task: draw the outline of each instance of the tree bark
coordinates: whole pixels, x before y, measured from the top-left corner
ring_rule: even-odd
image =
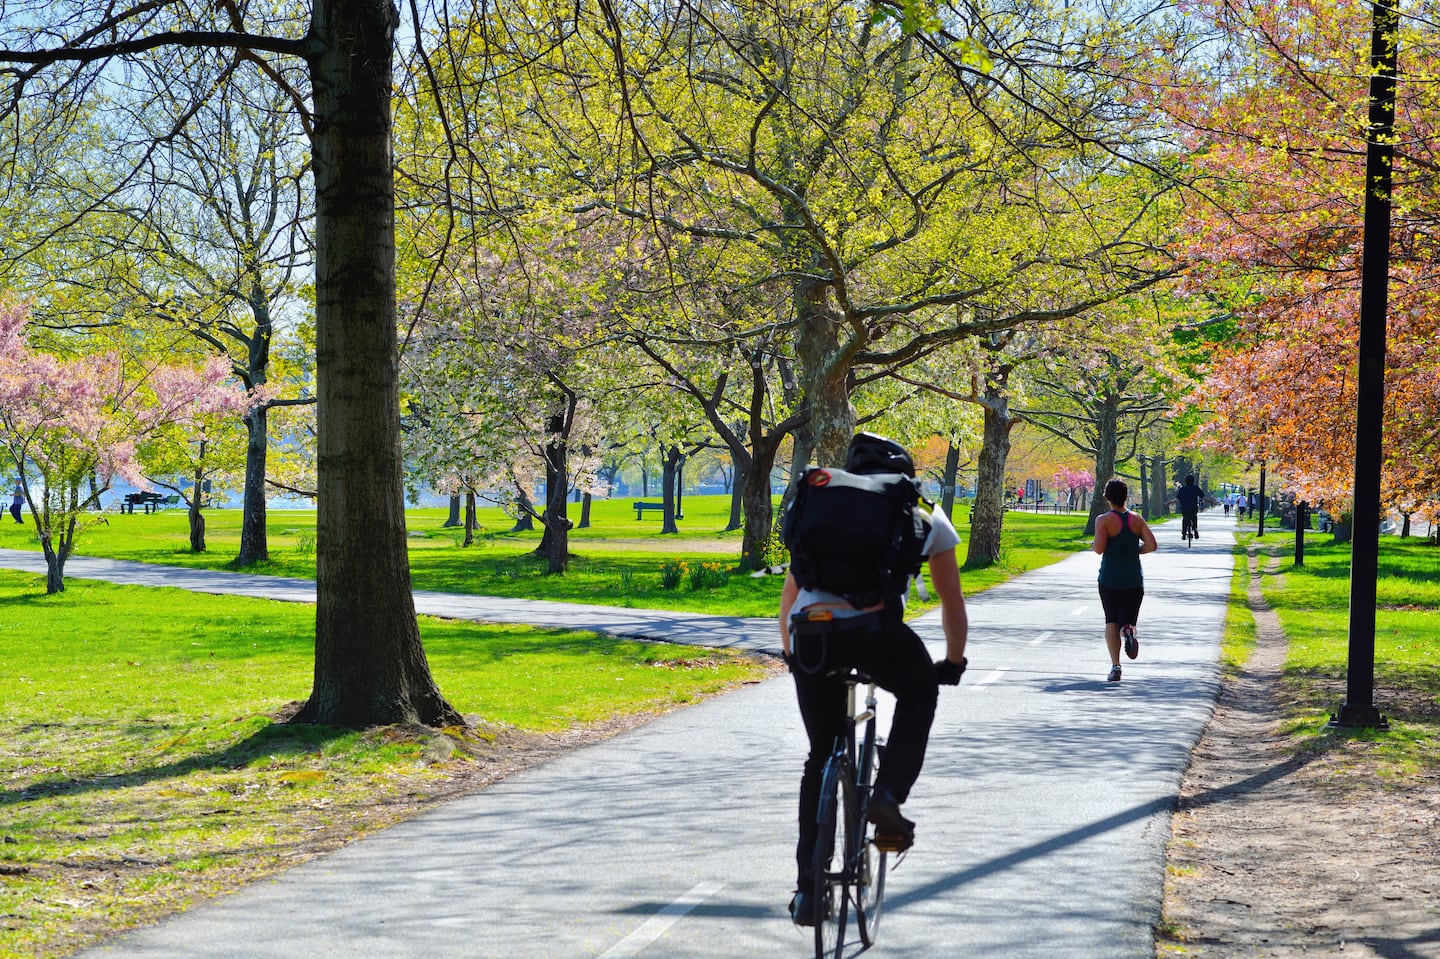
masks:
[[[753,448],[751,462],[743,477],[742,495],[746,518],[742,540],[741,569],[756,570],[765,566],[766,549],[775,525],[773,498],[770,487],[770,480],[782,436],[777,436],[771,441],[756,444]]]
[[[1115,476],[1116,454],[1118,442],[1118,411],[1119,397],[1112,394],[1104,400],[1096,411],[1095,426],[1096,430],[1095,493],[1087,518],[1084,535],[1094,536],[1096,521],[1100,513],[1109,508],[1103,494],[1105,485]]]
[[[811,281],[799,283],[795,298],[798,318],[796,348],[800,362],[811,454],[818,465],[832,467],[842,467],[849,443],[855,432],[855,413],[850,401],[846,366],[836,362],[841,352],[836,320],[827,308],[824,285]]]
[[[571,525],[568,515],[568,428],[573,412],[573,398],[569,398],[570,406],[566,411],[553,414],[548,424],[549,441],[545,449],[547,502],[544,517],[545,532],[538,550],[546,557],[549,572],[553,574],[564,573],[568,567],[568,535]]]
[[[730,485],[730,508],[728,520],[725,531],[733,531],[742,529],[744,510],[744,483],[748,470],[742,469],[737,462],[733,469],[734,480]],[[743,548],[742,550],[742,564],[743,562]]]
[[[971,510],[970,535],[966,563],[970,567],[986,567],[1000,560],[1003,527],[1006,465],[1011,447],[1011,433],[1019,419],[1011,414],[1008,397],[1001,386],[989,384],[984,391],[982,406],[984,411],[982,445],[977,464],[976,496]]]
[[[316,655],[313,692],[294,721],[358,728],[398,722],[442,726],[464,723],[434,683],[419,637],[407,552],[399,413],[391,99],[393,45],[399,14],[387,0],[314,0],[311,34],[318,51],[309,59],[314,99],[313,165],[316,189],[316,272],[318,468]]]
[[[461,516],[461,497],[459,493],[449,496],[448,513],[447,518],[442,524],[442,528],[452,528],[461,525],[462,521]]]
[[[663,465],[662,480],[663,503],[664,503],[662,534],[678,534],[679,530],[676,521],[676,481],[680,466],[684,458],[678,446],[672,446],[666,451]]]
[[[1163,454],[1154,454],[1151,459],[1150,478],[1151,498],[1154,508],[1154,516],[1159,517],[1169,513],[1167,502],[1168,484],[1165,466],[1165,458]]]
[[[474,490],[467,490],[465,494],[464,527],[464,536],[462,545],[466,547],[473,545],[477,526],[476,498]]]
[[[192,478],[191,497],[186,501],[189,532],[190,550],[195,553],[206,552],[205,534],[205,521],[202,510],[203,502],[203,485],[205,481],[205,474],[202,466],[196,469]],[[199,447],[200,459],[203,464],[207,444],[202,440]]]
[[[520,488],[517,492],[517,500],[519,508],[519,514],[510,532],[528,532],[534,529],[532,510],[533,506],[527,492]]]
[[[947,449],[947,453],[942,482],[942,497],[941,508],[953,521],[960,451],[954,442],[950,442]]]
[[[244,488],[242,495],[242,517],[240,546],[236,561],[237,566],[247,567],[268,559],[267,510],[265,491],[268,448],[268,409],[262,404],[244,417],[247,433],[247,446]]]

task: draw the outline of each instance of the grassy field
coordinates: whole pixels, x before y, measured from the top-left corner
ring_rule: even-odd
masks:
[[[479,511],[482,529],[474,545],[463,547],[461,530],[443,528],[444,509],[411,509],[407,514],[412,575],[415,589],[744,616],[772,616],[777,606],[781,578],[729,574],[739,561],[740,533],[723,531],[728,518],[728,496],[687,496],[680,535],[663,535],[653,513],[636,522],[629,500],[596,502],[592,511],[592,527],[571,533],[571,570],[560,576],[548,574],[544,560],[533,553],[541,538],[539,532],[511,533],[513,521],[495,507]],[[150,514],[112,515],[80,535],[77,554],[210,569],[227,569],[238,552],[240,513],[232,509],[207,512],[207,552],[190,553],[183,509]],[[1086,546],[1083,514],[1061,516],[1016,512],[1007,514],[1002,559],[996,566],[964,573],[966,591],[976,592],[1018,573],[1047,564]],[[315,512],[274,510],[268,513],[269,560],[250,571],[311,579],[314,573]],[[32,528],[0,523],[0,548],[37,549]],[[662,586],[667,567],[680,579],[675,589]],[[969,532],[962,514],[956,522],[963,537]]]
[[[0,957],[56,956],[327,850],[507,772],[520,757],[535,756],[742,683],[773,675],[776,666],[728,652],[632,642],[588,634],[421,619],[421,633],[432,670],[444,694],[475,726],[441,731],[391,728],[360,732],[277,723],[309,691],[313,661],[313,609],[301,605],[69,580],[64,594],[45,596],[43,577],[0,570],[0,789]],[[722,576],[716,585],[660,587],[664,563],[730,570],[738,554],[739,534],[722,532],[725,503],[689,498],[681,536],[661,536],[653,518],[638,522],[624,503],[600,504],[593,529],[576,532],[572,573],[550,577],[531,556],[539,534],[509,534],[510,522],[494,511],[478,545],[464,549],[439,510],[412,512],[411,554],[417,588],[766,616],[776,609],[781,577]],[[224,569],[238,547],[238,513],[209,513],[209,552],[189,553],[184,513],[112,516],[82,535],[80,554]],[[1083,548],[1082,518],[1009,514],[1002,564],[964,574],[969,593]],[[269,516],[272,559],[265,573],[313,576],[314,513],[274,512]],[[0,547],[36,549],[31,527],[0,523]]]
[[[32,576],[0,571],[0,768],[5,798],[0,805],[0,956],[59,955],[94,938],[279,868],[395,821],[426,801],[464,788],[502,769],[506,752],[540,737],[660,711],[772,673],[772,666],[725,651],[633,642],[588,634],[421,619],[422,635],[433,673],[454,706],[477,721],[474,728],[442,731],[391,728],[366,732],[277,724],[274,717],[309,693],[313,656],[314,610],[293,604],[76,581],[54,597]]]
[[[1281,561],[1275,571],[1263,575],[1262,586],[1267,603],[1276,611],[1290,645],[1284,675],[1290,732],[1317,749],[1338,735],[1369,743],[1387,760],[1382,769],[1392,775],[1407,776],[1422,768],[1440,768],[1440,550],[1418,539],[1382,538],[1378,572],[1375,642],[1375,702],[1391,722],[1391,729],[1336,733],[1325,725],[1345,698],[1349,640],[1350,545],[1334,545],[1328,535],[1312,533],[1307,540],[1303,567],[1293,565],[1294,533],[1272,533],[1257,542],[1251,533],[1242,538],[1242,545],[1253,544]]]

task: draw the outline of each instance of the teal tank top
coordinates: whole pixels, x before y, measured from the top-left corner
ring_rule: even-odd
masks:
[[[1101,587],[1120,589],[1143,588],[1143,576],[1139,556],[1141,541],[1137,534],[1131,529],[1128,512],[1112,511],[1121,521],[1122,529],[1108,538],[1101,560],[1098,582]]]

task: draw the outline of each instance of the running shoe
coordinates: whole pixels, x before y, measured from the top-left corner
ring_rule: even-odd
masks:
[[[1121,680],[1122,672],[1120,665],[1116,664],[1111,669],[1106,680],[1109,682],[1117,682]]]
[[[1139,645],[1134,625],[1126,625],[1121,628],[1121,633],[1123,640],[1124,650],[1127,656],[1133,660],[1138,657]]]

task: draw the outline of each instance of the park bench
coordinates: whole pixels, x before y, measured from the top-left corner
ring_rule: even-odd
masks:
[[[133,514],[136,505],[140,505],[145,513],[150,513],[154,511],[158,511],[165,500],[159,493],[142,491],[124,494],[121,511]]]
[[[637,521],[641,519],[644,512],[649,511],[663,511],[665,507],[663,503],[655,503],[651,502],[635,501],[632,505],[635,511]]]

